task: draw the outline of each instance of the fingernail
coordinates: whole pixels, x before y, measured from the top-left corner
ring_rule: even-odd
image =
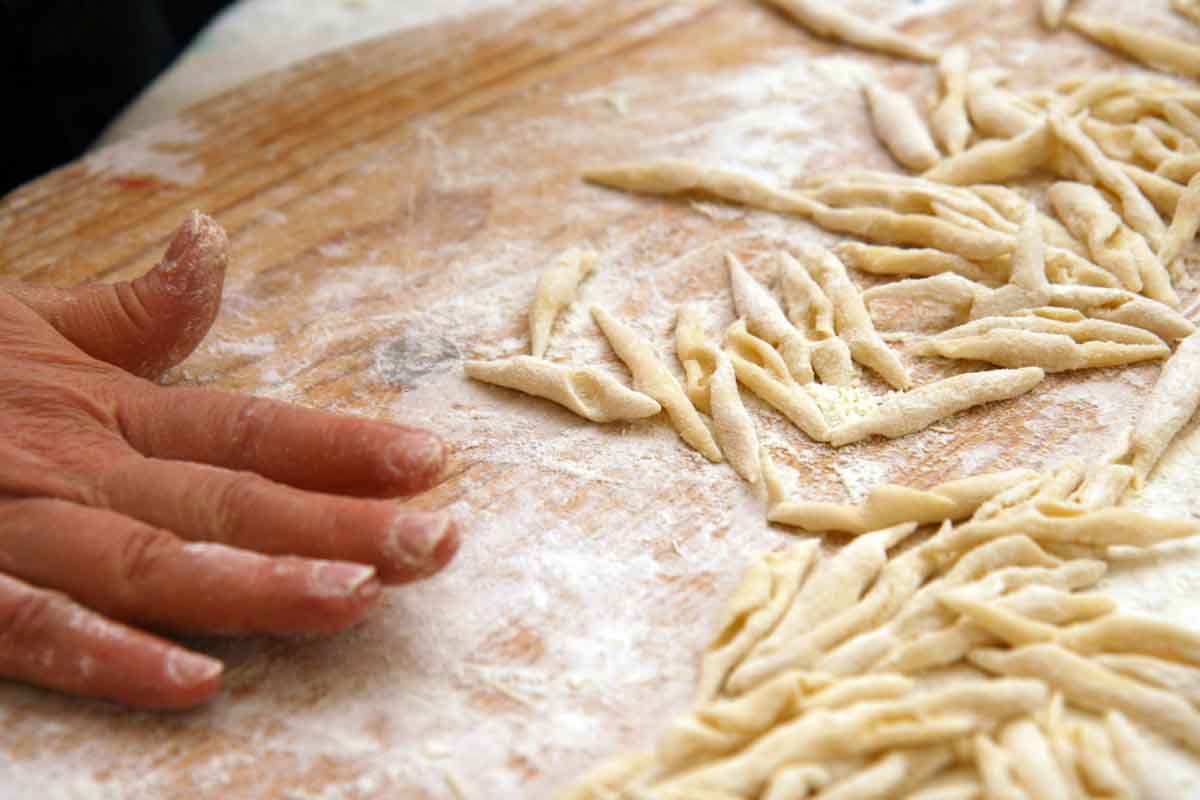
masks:
[[[374,581],[376,574],[374,567],[360,565],[337,563],[323,563],[313,567],[311,575],[311,589],[313,595],[324,597],[344,597],[356,595],[366,599],[378,593],[378,583]]]
[[[399,477],[422,479],[431,479],[443,470],[446,458],[446,449],[440,438],[432,434],[410,433],[398,437],[388,448],[385,456],[388,466]]]
[[[223,664],[218,660],[179,649],[174,649],[169,652],[166,658],[166,672],[169,679],[178,686],[188,688],[206,683],[220,675],[223,670]]]
[[[453,530],[453,518],[445,512],[424,512],[400,511],[389,530],[387,545],[387,554],[397,566],[419,575],[428,572],[435,564],[435,556]]]

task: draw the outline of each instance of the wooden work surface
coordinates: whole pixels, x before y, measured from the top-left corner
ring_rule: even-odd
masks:
[[[804,239],[832,240],[803,222],[718,206],[632,197],[586,185],[576,177],[584,164],[672,154],[740,168],[780,182],[846,166],[895,169],[871,136],[857,87],[873,71],[920,99],[934,90],[933,70],[819,42],[752,1],[588,0],[571,4],[531,4],[371,42],[299,65],[194,108],[178,120],[50,175],[0,201],[0,271],[34,281],[63,284],[134,277],[154,264],[173,228],[195,207],[214,215],[230,233],[234,252],[222,312],[205,345],[169,379],[287,399],[316,407],[435,427],[456,444],[452,477],[416,504],[455,509],[469,531],[453,569],[421,586],[395,590],[362,628],[329,639],[198,642],[230,666],[220,699],[191,714],[141,714],[0,683],[0,794],[6,797],[450,797],[542,797],[608,754],[650,744],[657,729],[687,703],[696,661],[716,614],[747,560],[790,539],[763,522],[763,500],[723,465],[709,465],[683,445],[662,419],[602,428],[544,402],[464,380],[460,360],[526,352],[525,315],[538,272],[562,249],[587,244],[602,257],[583,297],[639,324],[669,354],[674,308],[688,298],[708,302],[715,325],[732,318],[722,257],[731,248],[769,280],[772,250]],[[1159,368],[1146,366],[1051,377],[1027,397],[959,416],[911,438],[834,450],[815,444],[749,397],[763,437],[812,500],[857,497],[886,479],[917,486],[993,468],[1035,467],[1099,451],[1135,412]],[[917,3],[900,26],[931,43],[967,42],[976,63],[1013,67],[1019,87],[1121,63],[1068,32],[1049,37],[1035,26],[1032,1]],[[1129,603],[1187,621],[1180,597],[1199,594],[1195,569],[1147,570],[1149,559],[1117,578]],[[621,368],[580,306],[557,329],[549,357]],[[1197,488],[1188,469],[1176,468],[1174,482],[1148,492],[1146,503],[1160,511],[1186,512]],[[1183,31],[1161,3],[1133,11],[1114,0],[1086,6]],[[910,360],[920,381],[937,375],[932,366]]]

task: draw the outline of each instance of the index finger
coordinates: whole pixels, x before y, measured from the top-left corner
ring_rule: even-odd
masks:
[[[433,487],[446,464],[446,448],[441,439],[430,431],[315,410],[277,401],[206,389],[159,387],[139,382],[128,390],[117,405],[121,427],[129,444],[151,458],[193,461],[258,474],[278,482],[306,490],[347,495],[377,497],[408,496]]]

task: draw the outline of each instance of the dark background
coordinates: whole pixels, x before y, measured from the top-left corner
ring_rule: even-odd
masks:
[[[0,195],[81,155],[111,120],[177,56],[212,17],[233,0],[0,0],[0,75],[7,85],[2,96],[6,110],[0,136]]]

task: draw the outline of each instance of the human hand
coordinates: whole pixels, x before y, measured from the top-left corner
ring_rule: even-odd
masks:
[[[379,597],[381,584],[415,580],[439,571],[457,550],[457,530],[449,515],[403,509],[381,497],[413,494],[431,487],[444,469],[445,451],[438,437],[420,430],[330,414],[276,402],[197,388],[163,387],[149,381],[186,357],[207,333],[219,305],[229,242],[216,222],[195,212],[176,234],[162,263],[132,283],[54,289],[0,282],[0,677],[144,708],[183,708],[201,703],[219,689],[222,663],[135,627],[202,634],[286,634],[336,631],[360,621]]]

